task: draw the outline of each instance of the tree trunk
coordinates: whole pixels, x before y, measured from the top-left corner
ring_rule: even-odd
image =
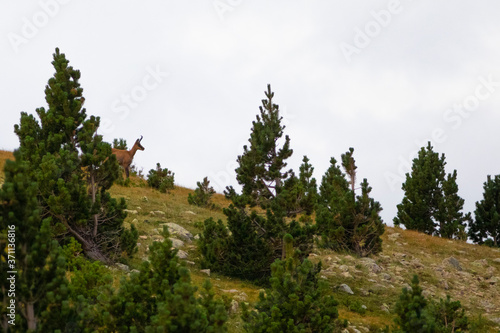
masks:
[[[37,322],[35,315],[34,307],[34,303],[32,302],[27,302],[26,305],[26,313],[28,329],[30,331],[34,331],[36,330]]]
[[[82,246],[84,252],[86,256],[93,260],[99,261],[105,264],[110,264],[113,262],[101,252],[96,245],[89,242],[85,242]]]

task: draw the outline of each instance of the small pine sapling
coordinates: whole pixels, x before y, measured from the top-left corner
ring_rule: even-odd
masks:
[[[194,194],[190,193],[188,195],[188,200],[187,198],[189,204],[207,208],[215,208],[215,205],[210,202],[211,198],[215,193],[215,190],[210,186],[210,182],[206,176],[202,182],[197,182],[197,187],[194,192]]]
[[[158,190],[162,193],[166,193],[169,189],[170,190],[174,189],[174,176],[175,174],[166,168],[162,169],[160,163],[157,162],[156,169],[151,169],[148,174],[147,178],[147,182],[149,186]]]

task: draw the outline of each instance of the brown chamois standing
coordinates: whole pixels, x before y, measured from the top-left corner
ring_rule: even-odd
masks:
[[[125,169],[126,177],[129,178],[129,171],[130,165],[131,165],[135,154],[137,150],[145,150],[145,148],[140,143],[143,137],[141,134],[141,138],[136,140],[136,141],[133,146],[130,150],[124,150],[113,148],[111,153],[115,155],[119,165]]]

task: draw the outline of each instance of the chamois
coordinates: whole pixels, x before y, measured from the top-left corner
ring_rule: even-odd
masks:
[[[141,134],[141,138],[136,140],[135,144],[133,146],[130,150],[122,150],[120,149],[112,148],[112,154],[114,154],[120,166],[121,166],[125,169],[126,177],[129,178],[129,168],[131,164],[135,154],[137,150],[145,150],[145,148],[140,143],[143,137]]]

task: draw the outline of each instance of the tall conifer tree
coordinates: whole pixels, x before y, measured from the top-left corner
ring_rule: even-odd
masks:
[[[397,215],[394,219],[395,225],[404,225],[407,229],[416,230],[431,235],[437,235],[448,238],[458,238],[459,231],[465,227],[466,221],[470,221],[470,215],[462,212],[464,201],[458,194],[458,186],[456,182],[457,174],[456,170],[451,174],[445,175],[445,155],[434,152],[429,141],[427,147],[422,147],[418,154],[418,157],[413,160],[412,171],[406,174],[406,180],[402,187],[405,194],[401,203],[397,206],[398,210]]]
[[[38,199],[42,209],[42,218],[51,217],[54,230],[59,237],[70,235],[80,242],[86,255],[93,259],[109,263],[124,249],[130,247],[130,244],[123,244],[122,239],[127,239],[135,243],[135,239],[121,236],[128,231],[123,228],[125,200],[117,201],[111,197],[107,191],[119,174],[119,167],[108,143],[103,142],[102,136],[98,135],[99,119],[93,116],[87,117],[86,111],[83,107],[84,99],[79,82],[80,72],[72,68],[65,56],[56,49],[53,64],[56,71],[53,77],[49,79],[45,92],[48,109],[40,108],[36,110],[40,121],[33,116],[22,112],[20,124],[15,126],[15,132],[19,136],[21,157],[30,165],[28,176],[39,184]]]
[[[356,184],[357,168],[353,155],[354,149],[350,148],[346,153],[341,155],[343,172],[334,157],[330,160],[331,164],[321,181],[316,220],[318,229],[322,237],[322,245],[338,251],[346,251],[353,252],[360,256],[364,256],[380,252],[382,248],[382,241],[380,237],[384,232],[385,228],[379,213],[382,209],[379,202],[370,197],[371,188],[365,178],[361,184],[361,195],[356,196]]]
[[[16,313],[15,317],[10,316],[2,317],[3,332],[25,332],[29,331],[48,332],[57,329],[64,329],[74,327],[76,320],[74,304],[69,300],[68,283],[65,276],[65,261],[57,241],[52,239],[50,227],[50,217],[42,219],[37,197],[38,185],[29,178],[27,163],[20,161],[20,152],[15,152],[16,161],[7,161],[5,168],[6,179],[0,192],[0,229],[10,237],[0,239],[2,251],[0,266],[2,277],[2,310],[7,309],[8,314]],[[14,311],[8,308],[11,304],[14,299]],[[10,243],[13,247],[6,245],[8,238]]]
[[[283,142],[284,128],[278,105],[273,102],[274,95],[269,84],[260,111],[252,127],[248,146],[243,146],[243,154],[237,158],[239,166],[236,170],[237,180],[242,187],[242,191],[239,195],[233,187],[228,187],[225,193],[233,202],[224,212],[227,217],[228,233],[221,221],[216,222],[211,219],[205,221],[205,227],[201,242],[201,249],[204,256],[205,265],[229,275],[265,282],[269,276],[271,263],[283,256],[283,237],[287,232],[294,237],[295,247],[301,250],[304,256],[308,253],[312,244],[312,227],[307,224],[303,228],[295,220],[288,224],[287,217],[292,217],[301,212],[312,213],[316,188],[312,175],[312,168],[306,157],[298,178],[291,169],[287,169],[287,160],[292,154],[289,137],[285,136]],[[256,206],[261,209],[248,210]]]
[[[470,238],[475,242],[481,244],[485,243],[492,246],[500,247],[500,175],[493,176],[495,177],[488,176],[484,185],[483,200],[476,202],[475,221],[470,223],[469,234]]]

